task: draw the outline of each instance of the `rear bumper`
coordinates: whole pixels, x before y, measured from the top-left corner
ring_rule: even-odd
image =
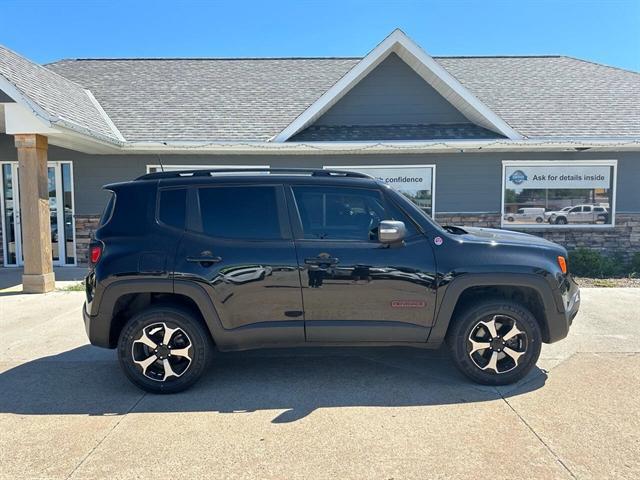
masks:
[[[98,315],[93,316],[88,313],[87,308],[87,303],[85,302],[83,306],[83,319],[86,333],[91,344],[99,347],[108,348],[114,348],[114,346],[110,344],[110,322]]]

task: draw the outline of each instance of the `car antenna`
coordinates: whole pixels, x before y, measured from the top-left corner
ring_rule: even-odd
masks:
[[[158,153],[157,155],[157,158],[162,172],[164,173],[164,167],[162,163],[161,157]]]

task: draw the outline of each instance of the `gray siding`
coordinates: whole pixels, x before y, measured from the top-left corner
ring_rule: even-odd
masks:
[[[405,164],[436,164],[436,212],[489,212],[496,213],[500,211],[501,191],[502,160],[591,160],[618,159],[616,212],[621,213],[640,212],[640,152],[506,153],[480,153],[470,152],[451,154],[340,155],[167,155],[161,158],[165,165],[230,165],[269,165],[273,167],[302,167],[321,168],[326,165],[382,165]],[[48,158],[53,161],[72,160],[73,164],[76,213],[81,216],[101,213],[107,196],[101,187],[107,183],[128,180],[146,173],[146,165],[158,164],[158,157],[154,155],[89,155],[51,146]],[[0,161],[17,160],[12,137],[0,134]]]
[[[315,122],[315,125],[369,125],[470,123],[466,118],[393,52],[367,76],[363,79],[327,112]]]

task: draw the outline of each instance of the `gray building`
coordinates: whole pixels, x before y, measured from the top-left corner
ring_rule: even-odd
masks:
[[[265,166],[278,167],[350,168],[375,175],[402,191],[440,222],[516,229],[545,236],[568,247],[582,246],[628,255],[640,249],[640,74],[563,56],[431,57],[398,29],[362,58],[130,59],[76,59],[38,65],[4,47],[0,47],[0,80],[1,260],[4,267],[22,266],[37,285],[46,285],[52,277],[47,259],[30,260],[45,250],[56,265],[85,264],[90,233],[95,228],[107,197],[101,185],[133,178],[156,169]]]

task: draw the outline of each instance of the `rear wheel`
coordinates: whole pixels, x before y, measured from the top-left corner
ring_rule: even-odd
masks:
[[[118,344],[118,352],[119,362],[125,374],[136,386],[153,393],[174,393],[187,389],[197,381],[205,370],[211,354],[210,336],[200,322],[188,311],[169,306],[156,306],[148,309],[133,317],[125,326],[121,333]]]
[[[515,382],[523,378],[533,367],[539,358],[541,347],[541,331],[538,322],[526,308],[514,302],[502,300],[481,302],[468,309],[455,319],[447,338],[455,364],[466,376],[479,383],[489,385],[503,385]]]

